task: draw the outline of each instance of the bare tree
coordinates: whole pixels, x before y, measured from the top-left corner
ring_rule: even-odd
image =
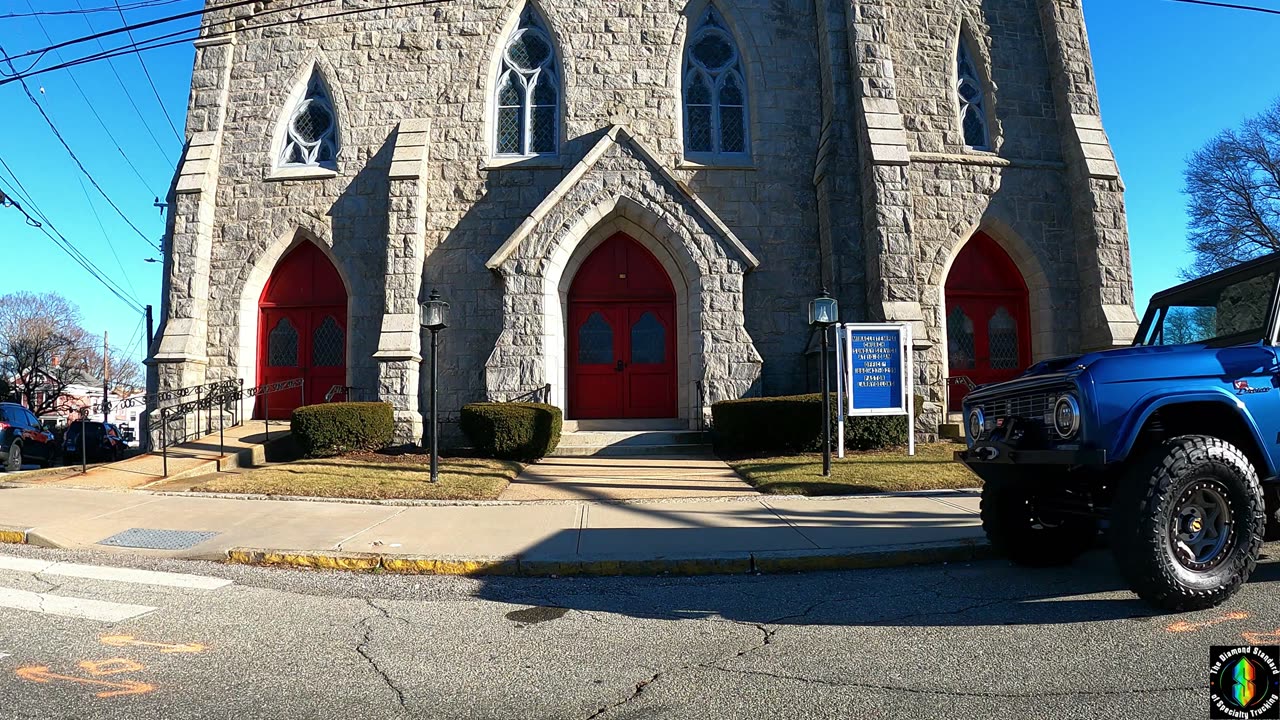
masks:
[[[0,297],[0,373],[10,380],[14,389],[30,410],[38,415],[64,409],[66,387],[93,376],[96,338],[82,328],[78,307],[57,293],[41,293],[17,292]],[[102,364],[98,353],[98,368]]]
[[[1190,277],[1206,274],[1264,254],[1280,250],[1280,100],[1260,115],[1245,120],[1239,128],[1224,131],[1191,156],[1185,171],[1185,191],[1189,198],[1189,248],[1194,257],[1192,265],[1183,272]]]

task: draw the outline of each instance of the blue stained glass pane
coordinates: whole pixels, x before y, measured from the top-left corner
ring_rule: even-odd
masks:
[[[690,105],[711,105],[711,93],[709,85],[705,77],[702,73],[696,72],[690,75],[687,81],[687,86],[685,96],[686,103]]]
[[[971,369],[975,368],[976,360],[974,331],[973,322],[960,307],[956,307],[949,313],[947,323],[949,354],[949,366],[952,371]]]
[[[666,359],[666,329],[653,313],[644,312],[631,328],[631,361],[635,364],[663,364]]]
[[[275,327],[270,331],[268,339],[268,363],[270,367],[298,367],[298,332],[288,318],[281,318]]]
[[[316,367],[342,367],[345,353],[345,334],[333,316],[326,316],[325,321],[313,332],[312,365]]]
[[[584,365],[612,364],[614,360],[613,339],[613,329],[600,312],[593,312],[583,324],[578,328],[578,363]]]

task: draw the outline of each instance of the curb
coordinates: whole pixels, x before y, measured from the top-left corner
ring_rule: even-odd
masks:
[[[549,558],[382,555],[339,551],[280,551],[250,548],[234,548],[227,551],[226,558],[229,563],[274,567],[286,567],[426,575],[554,577],[577,576],[632,576],[745,574],[811,572],[882,568],[979,560],[993,556],[991,546],[982,538],[943,543],[928,543],[853,550],[817,550],[744,552],[705,556],[650,558]]]
[[[0,543],[15,544],[28,544],[28,538],[29,528],[24,528],[6,525],[0,525]]]

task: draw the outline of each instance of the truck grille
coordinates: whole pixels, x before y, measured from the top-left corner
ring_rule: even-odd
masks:
[[[1004,426],[1009,418],[1016,418],[1021,422],[1034,424],[1046,428],[1051,425],[1053,407],[1057,399],[1065,392],[1067,388],[1056,388],[1024,394],[990,399],[974,404],[981,408],[986,420],[984,436],[996,429]]]

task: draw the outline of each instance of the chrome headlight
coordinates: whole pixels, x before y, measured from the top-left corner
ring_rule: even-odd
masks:
[[[968,432],[971,439],[976,440],[981,437],[985,429],[985,417],[981,408],[973,408],[968,415]]]
[[[1053,418],[1054,430],[1061,439],[1067,440],[1075,436],[1079,430],[1080,424],[1080,410],[1077,400],[1071,395],[1063,395],[1057,401],[1054,407]]]

